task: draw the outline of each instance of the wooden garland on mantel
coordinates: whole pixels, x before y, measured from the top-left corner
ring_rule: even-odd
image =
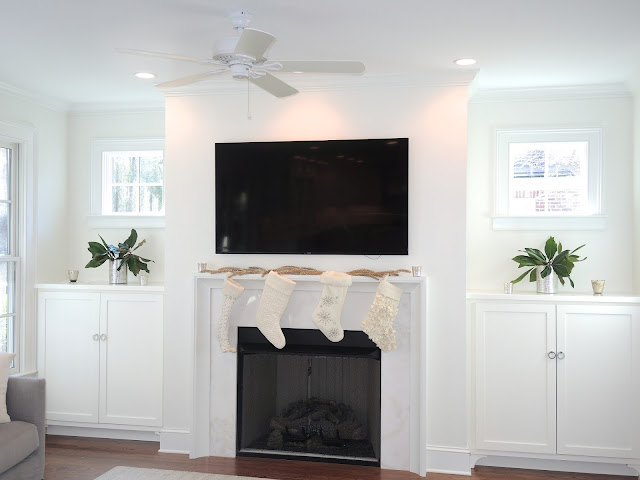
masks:
[[[265,269],[261,267],[250,267],[246,268],[234,267],[224,267],[214,270],[205,270],[201,273],[209,273],[213,274],[224,273],[228,273],[230,277],[241,275],[259,274],[264,277],[271,271],[275,272],[282,275],[321,275],[324,271],[307,267],[285,266],[273,269]],[[361,276],[368,277],[379,280],[387,276],[398,276],[399,273],[411,273],[411,271],[406,269],[400,269],[376,272],[368,269],[357,269],[345,273],[352,276]]]

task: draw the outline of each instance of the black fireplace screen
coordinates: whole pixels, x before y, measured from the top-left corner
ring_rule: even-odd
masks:
[[[345,331],[345,338],[339,343],[331,343],[319,330],[283,329],[287,344],[281,351],[273,347],[256,328],[239,327],[238,332],[238,391],[237,454],[241,456],[283,456],[380,465],[380,351],[363,332]]]

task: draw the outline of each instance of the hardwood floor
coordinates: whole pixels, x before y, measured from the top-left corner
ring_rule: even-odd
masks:
[[[91,480],[119,465],[124,466],[247,476],[285,480],[420,480],[419,476],[411,473],[367,467],[324,463],[252,458],[226,458],[214,457],[189,459],[187,455],[158,453],[158,443],[149,442],[83,438],[77,437],[47,436],[46,453],[45,480]],[[429,474],[426,480],[464,480],[468,478],[476,480],[538,480],[542,479],[563,480],[628,480],[634,477],[564,473],[484,467],[477,467],[471,477],[439,474]]]

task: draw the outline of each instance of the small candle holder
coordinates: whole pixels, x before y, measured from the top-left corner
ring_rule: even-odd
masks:
[[[412,266],[412,275],[415,277],[421,277],[422,275],[422,267],[420,266]]]
[[[70,270],[72,269],[68,270],[68,276],[69,280],[71,283],[75,283],[77,281],[79,274],[79,270]]]
[[[146,286],[148,283],[148,275],[142,274],[140,274],[139,277],[140,285],[142,286]]]
[[[605,280],[591,280],[592,287],[594,295],[599,296],[603,294],[603,292],[605,284]]]
[[[505,282],[504,285],[504,293],[507,294],[512,294],[513,292],[513,285],[515,285],[511,282]]]
[[[197,264],[198,272],[200,273],[204,273],[207,269],[207,263],[205,262],[200,262]]]

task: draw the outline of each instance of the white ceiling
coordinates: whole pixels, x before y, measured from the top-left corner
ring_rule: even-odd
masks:
[[[195,63],[118,54],[116,47],[156,51],[196,57],[211,57],[215,40],[234,35],[227,13],[243,8],[253,13],[252,27],[272,33],[279,39],[268,54],[271,60],[362,60],[367,66],[362,80],[392,74],[413,76],[454,69],[453,60],[462,57],[478,58],[476,87],[480,89],[604,84],[624,82],[640,70],[640,0],[229,0],[2,0],[2,22],[0,29],[0,83],[70,105],[111,102],[162,102],[162,96],[153,84],[207,70]],[[215,89],[235,81],[227,74],[206,81],[201,87]],[[158,75],[156,80],[140,80],[133,77],[136,71],[152,71]],[[293,74],[280,74],[281,78],[295,86],[297,79]]]

